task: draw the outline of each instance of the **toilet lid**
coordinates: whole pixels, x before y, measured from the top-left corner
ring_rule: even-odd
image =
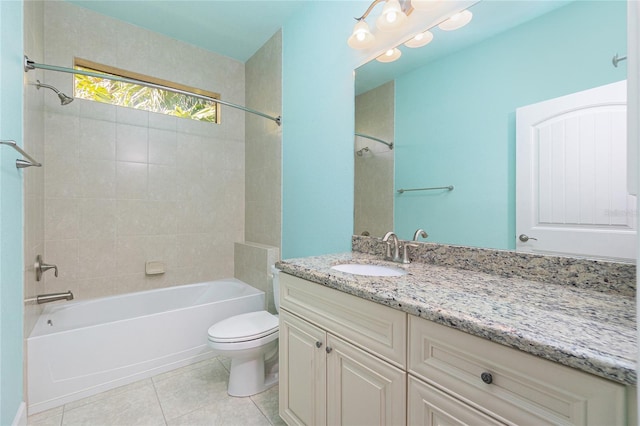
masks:
[[[209,340],[219,342],[236,342],[254,340],[268,335],[278,331],[278,317],[273,315],[266,311],[258,311],[239,315],[228,318],[217,323],[210,327],[208,331]]]

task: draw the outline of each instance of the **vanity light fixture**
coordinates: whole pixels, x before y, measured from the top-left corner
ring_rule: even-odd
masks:
[[[351,35],[348,40],[348,44],[351,48],[358,49],[363,49],[371,47],[375,41],[375,37],[365,19],[366,19],[377,4],[384,3],[384,6],[380,15],[376,21],[376,27],[381,31],[393,31],[400,28],[405,24],[412,9],[410,0],[403,0],[402,3],[398,0],[373,0],[366,11],[360,18],[356,18],[357,22]]]
[[[442,30],[446,31],[450,31],[455,30],[461,28],[469,23],[472,19],[472,13],[468,10],[464,10],[453,15],[448,19],[439,24],[438,27]]]
[[[397,48],[393,48],[388,50],[383,54],[377,57],[376,60],[383,63],[387,63],[392,62],[396,60],[401,56],[402,52]]]
[[[375,40],[375,36],[371,32],[369,26],[366,21],[363,19],[357,22],[355,26],[352,34],[348,40],[348,44],[351,48],[356,49],[362,49],[370,47],[374,44]]]
[[[415,10],[424,11],[431,11],[435,9],[442,4],[442,0],[411,0],[411,4],[412,6]]]
[[[402,27],[407,22],[407,16],[402,9],[398,0],[386,0],[386,4],[384,6],[381,14],[376,21],[377,28],[382,31],[393,31]]]
[[[405,46],[411,48],[418,48],[426,45],[432,41],[434,37],[430,31],[427,30],[417,34],[411,39],[404,43]]]

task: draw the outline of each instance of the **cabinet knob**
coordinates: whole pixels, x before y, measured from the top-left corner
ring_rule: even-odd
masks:
[[[526,234],[520,234],[519,237],[518,237],[521,242],[525,242],[525,243],[529,241],[529,240],[533,240],[537,241],[537,238],[527,236]]]
[[[493,380],[492,375],[492,374],[487,372],[483,372],[481,375],[481,378],[483,382],[487,384],[491,384]]]
[[[332,348],[327,346],[326,348],[326,352],[329,353],[332,351]]]
[[[315,344],[317,348],[320,348],[323,344],[323,343],[319,341],[318,340]]]

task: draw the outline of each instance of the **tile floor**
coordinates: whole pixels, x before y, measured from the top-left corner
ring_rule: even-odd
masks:
[[[245,398],[230,397],[226,391],[228,381],[230,360],[214,358],[171,371],[52,409],[29,417],[27,424],[37,426],[88,425],[93,426],[166,425],[170,426],[179,425],[285,425],[278,415],[278,387],[276,386],[260,394]]]

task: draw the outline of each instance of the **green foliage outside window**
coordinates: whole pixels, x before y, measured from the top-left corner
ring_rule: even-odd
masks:
[[[74,97],[106,103],[114,105],[135,108],[184,118],[217,123],[217,104],[191,96],[176,93],[165,90],[143,86],[136,84],[120,82],[104,78],[80,75],[75,75]],[[76,69],[95,72],[96,70],[76,66]]]

